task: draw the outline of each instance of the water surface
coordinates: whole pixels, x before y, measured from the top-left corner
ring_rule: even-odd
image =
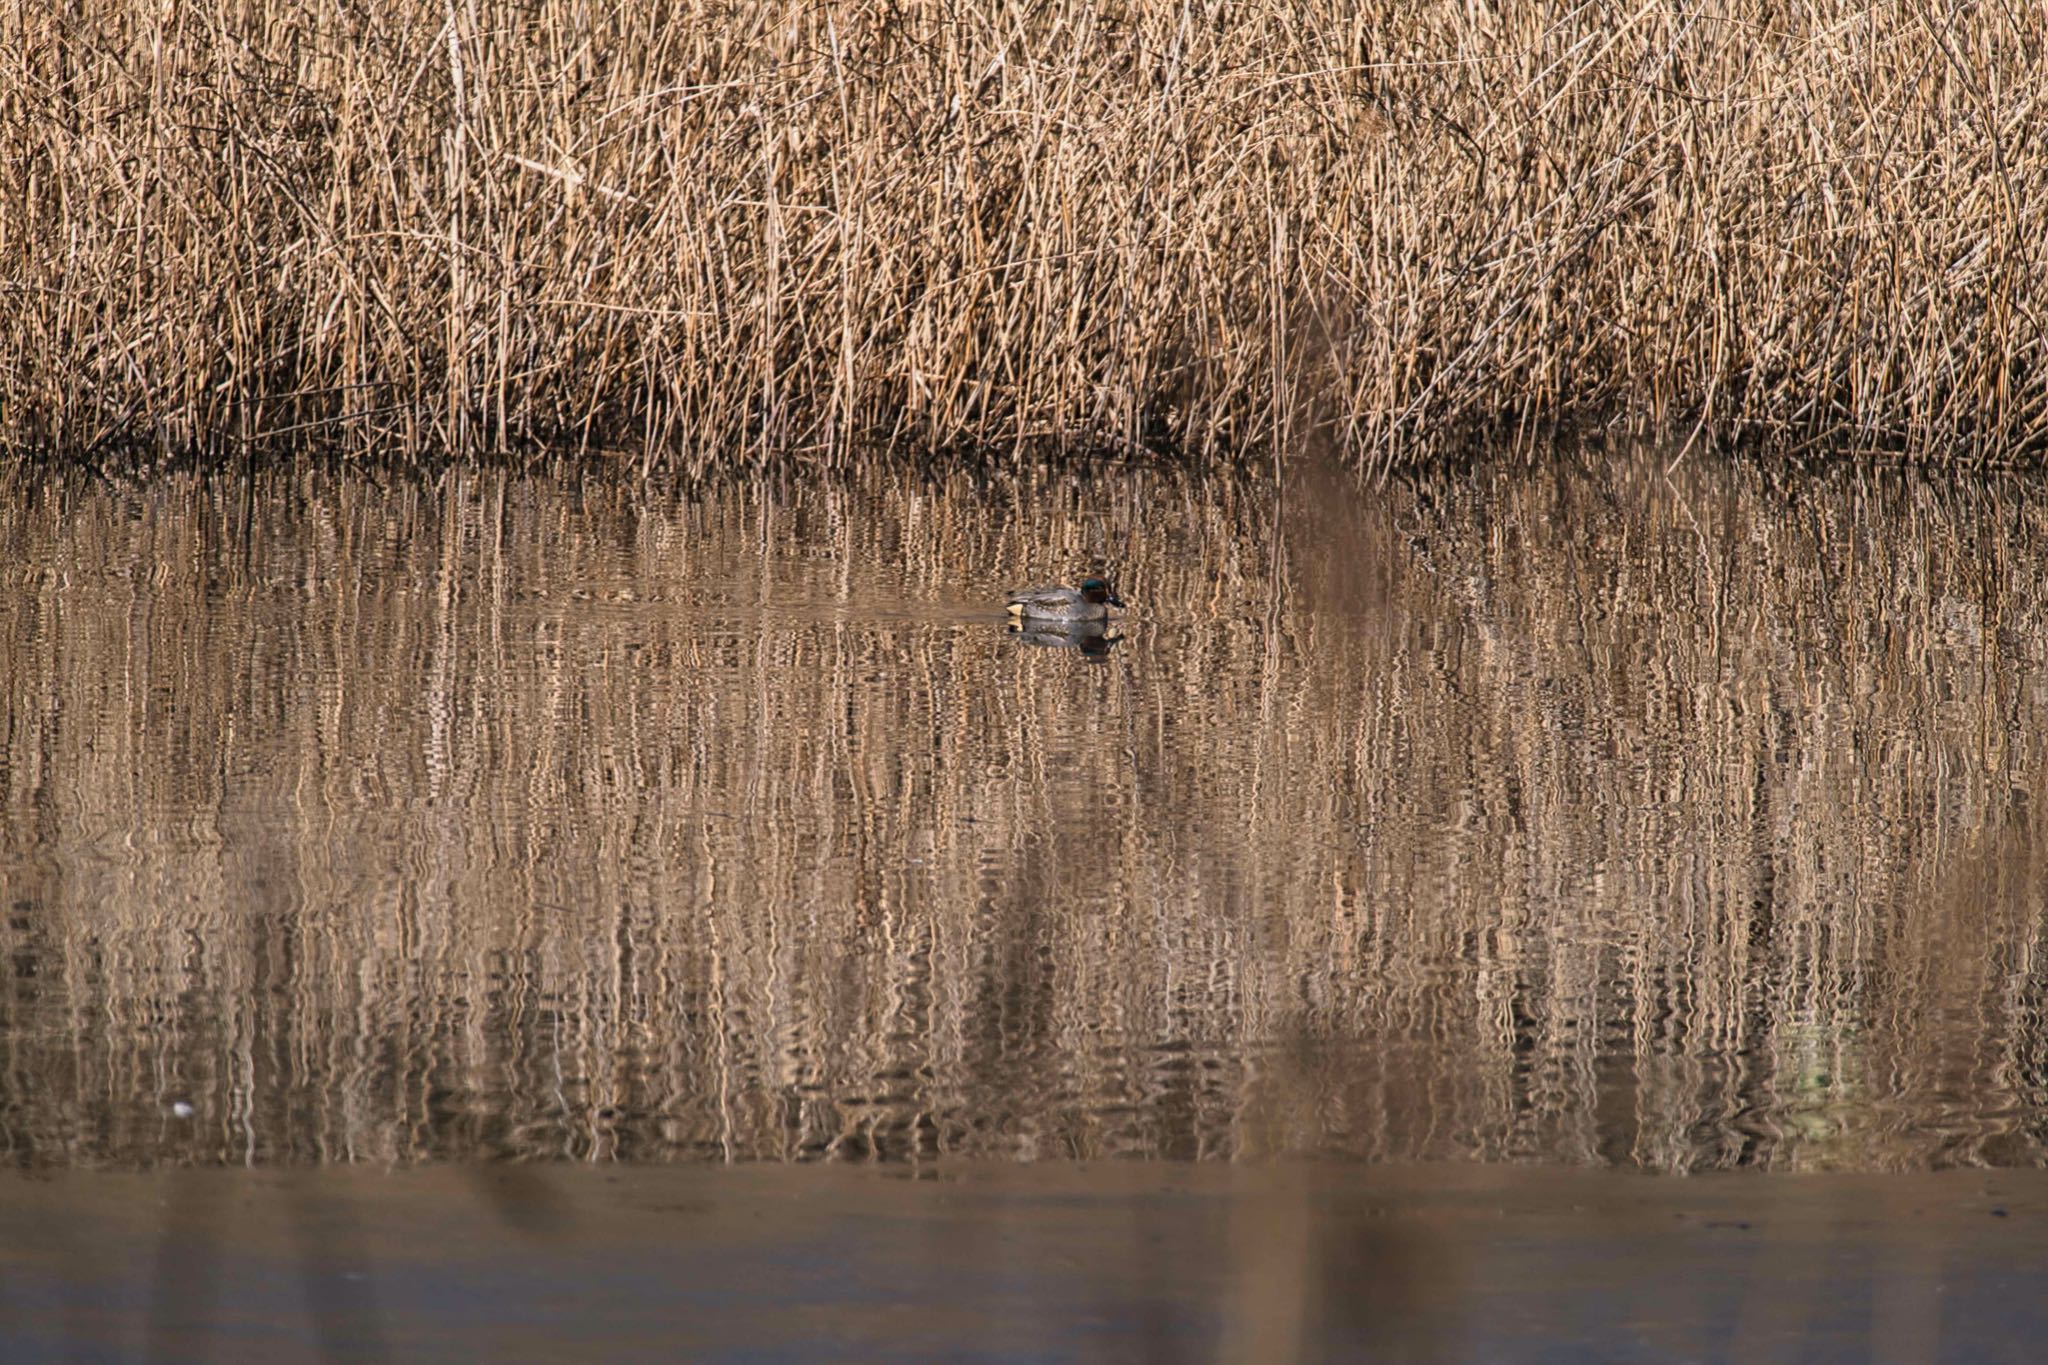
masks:
[[[877,473],[862,483],[651,490],[509,472],[417,478],[312,470],[123,484],[16,476],[0,515],[0,1153],[28,1167],[451,1159],[844,1160],[1341,1157],[1646,1167],[1891,1170],[2042,1164],[2048,1133],[2048,877],[2034,837],[2048,731],[2041,637],[2048,495],[2020,484],[1956,486],[1854,471],[1800,477],[1620,455],[1371,488],[1298,466],[1279,485],[1118,465],[997,480]],[[1003,590],[1106,566],[1133,608],[1111,639],[1031,641],[1004,630]]]

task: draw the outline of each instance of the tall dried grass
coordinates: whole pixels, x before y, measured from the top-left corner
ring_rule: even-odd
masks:
[[[1251,455],[1320,429],[1361,462],[1410,462],[1478,432],[1603,423],[1782,448],[1877,448],[1961,464],[2038,456],[2048,445],[2047,145],[2043,101],[2048,13],[2038,6],[1740,0],[1694,5],[1379,3],[772,0],[386,0],[73,1],[0,13],[0,441],[11,450],[216,452],[275,442],[414,454],[573,445],[699,470],[791,455],[842,465],[883,443],[939,449],[1150,445],[1200,455]]]

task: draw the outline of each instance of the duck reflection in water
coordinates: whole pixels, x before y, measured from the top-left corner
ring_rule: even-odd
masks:
[[[1088,661],[1102,661],[1124,637],[1110,632],[1106,621],[1064,621],[1025,618],[1010,620],[1007,631],[1022,643],[1039,647],[1075,649]]]

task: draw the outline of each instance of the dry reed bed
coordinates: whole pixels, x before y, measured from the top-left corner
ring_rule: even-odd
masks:
[[[1080,501],[1025,487],[737,488],[690,505],[488,474],[382,486],[367,480],[186,481],[0,499],[0,540],[23,551],[0,599],[0,853],[13,909],[0,930],[0,1151],[19,1162],[547,1156],[1196,1156],[1338,1151],[1384,1159],[1553,1159],[1659,1168],[2040,1163],[2047,874],[2030,796],[2048,784],[2048,691],[2038,645],[2048,504],[1982,487],[1803,485],[1796,499],[1697,461],[1668,483],[1651,470],[1292,498],[1285,516],[1226,479],[1121,483]],[[1149,617],[1105,668],[1017,646],[957,603],[1126,538]],[[166,1125],[175,1098],[198,1104],[198,1122]]]
[[[83,0],[0,14],[0,444],[17,452],[220,451],[292,442],[403,455],[574,444],[698,470],[790,454],[843,463],[884,442],[940,449],[1149,445],[1245,457],[1317,430],[1362,462],[1411,462],[1479,431],[1604,422],[1788,449],[1881,449],[1958,463],[2037,457],[2048,447],[2046,12],[2040,6],[1733,0],[1706,6],[1257,3],[900,3],[497,4],[458,0],[169,5]]]

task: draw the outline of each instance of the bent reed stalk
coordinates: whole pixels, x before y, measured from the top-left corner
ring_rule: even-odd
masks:
[[[1425,461],[1476,434],[1608,425],[1787,450],[1880,450],[1964,465],[2048,452],[2046,12],[2041,7],[1743,0],[1697,5],[1395,3],[1021,0],[598,3],[593,0],[222,0],[208,5],[76,0],[0,15],[0,443],[15,453],[218,452],[281,444],[417,456],[572,445],[694,471],[790,457],[844,465],[875,449],[1171,449],[1197,457],[1247,457],[1318,434],[1367,465]]]

